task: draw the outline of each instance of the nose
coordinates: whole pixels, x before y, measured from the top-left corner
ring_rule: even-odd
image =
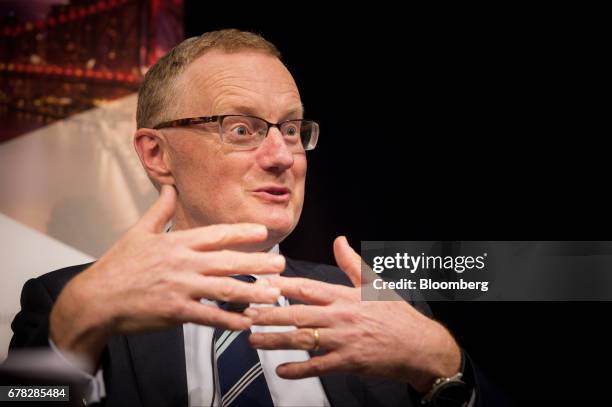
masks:
[[[292,153],[289,149],[280,131],[277,127],[271,127],[268,132],[267,137],[266,136],[258,148],[257,155],[257,159],[260,166],[267,171],[282,172],[294,165],[294,158]]]

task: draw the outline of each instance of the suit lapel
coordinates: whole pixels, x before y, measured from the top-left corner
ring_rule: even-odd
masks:
[[[127,336],[128,347],[130,352],[140,395],[145,406],[188,406],[186,368],[184,346],[183,327],[180,325],[168,330],[144,334]]]

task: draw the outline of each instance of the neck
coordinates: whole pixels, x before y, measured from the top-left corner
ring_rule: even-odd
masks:
[[[172,223],[172,230],[175,231],[191,229],[196,227],[203,226],[209,226],[206,224],[199,224],[192,219],[188,216],[186,214],[181,205],[177,205],[175,213],[171,221]]]

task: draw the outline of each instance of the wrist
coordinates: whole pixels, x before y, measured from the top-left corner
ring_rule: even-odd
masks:
[[[422,397],[421,404],[434,407],[443,406],[450,406],[464,407],[468,405],[469,401],[473,399],[475,387],[472,370],[469,359],[465,353],[461,350],[461,362],[460,371],[452,376],[445,377],[443,376],[436,379],[428,392]]]
[[[458,345],[449,333],[445,329],[440,326],[444,330],[442,334],[437,334],[437,340],[428,342],[428,350],[421,353],[428,356],[422,362],[423,367],[420,371],[419,377],[411,384],[418,392],[425,393],[430,390],[437,379],[451,377],[462,371],[462,354]]]
[[[95,301],[82,290],[78,276],[65,286],[52,309],[49,318],[49,337],[60,350],[86,358],[95,367],[103,349],[111,335],[109,314],[95,310]]]

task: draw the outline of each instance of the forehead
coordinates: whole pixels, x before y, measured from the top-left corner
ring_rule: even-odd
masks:
[[[254,114],[261,115],[271,120],[278,120],[275,116],[282,115],[289,111],[302,110],[299,92],[293,78],[287,69],[278,58],[261,52],[248,51],[233,53],[226,53],[219,51],[210,51],[194,61],[178,79],[178,88],[181,92],[181,109],[183,115],[190,116],[237,113]]]

